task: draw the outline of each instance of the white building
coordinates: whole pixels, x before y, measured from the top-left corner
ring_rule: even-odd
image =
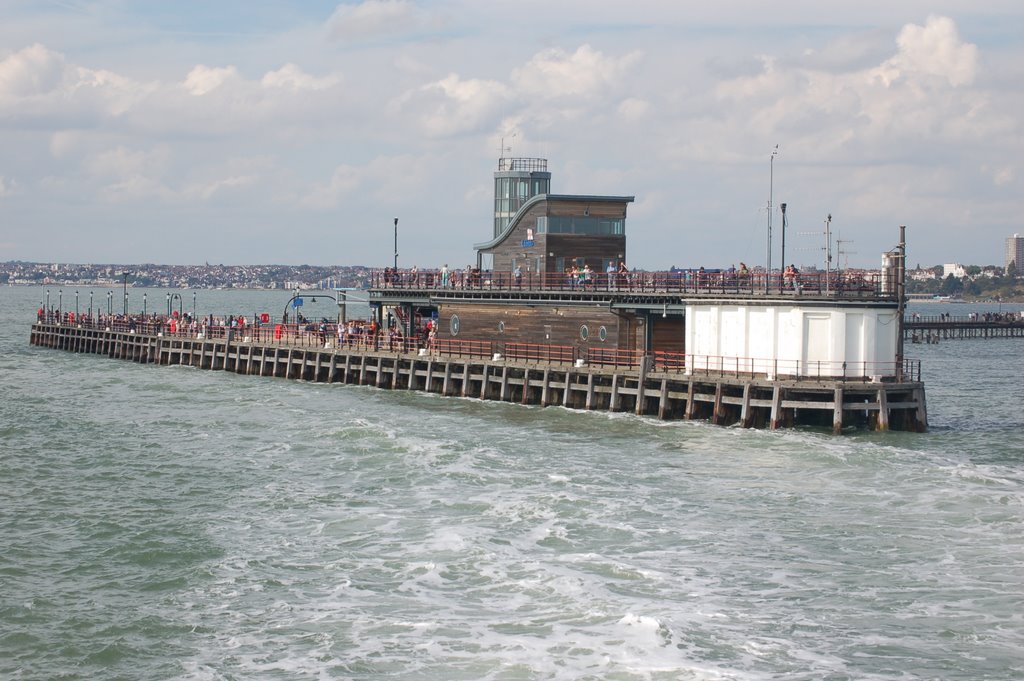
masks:
[[[966,277],[967,273],[962,265],[955,263],[951,263],[947,264],[943,264],[943,271],[942,278],[944,279],[951,275],[955,278],[962,279]]]
[[[894,305],[842,302],[794,300],[791,304],[748,301],[721,301],[719,305],[708,301],[691,301],[686,308],[686,346],[693,355],[687,366],[688,372],[715,371],[735,371],[739,373],[766,374],[769,379],[793,377],[873,377],[891,376],[896,373],[898,330],[897,310]]]
[[[1012,237],[1008,237],[1006,241],[1005,261],[1005,265],[1008,269],[1012,263],[1015,268],[1015,274],[1024,274],[1024,237],[1015,233]]]

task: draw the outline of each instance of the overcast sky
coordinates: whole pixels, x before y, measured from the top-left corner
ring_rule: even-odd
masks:
[[[505,155],[548,158],[553,193],[634,195],[627,221],[629,265],[644,268],[765,264],[769,193],[774,193],[774,265],[780,262],[781,202],[787,202],[786,261],[823,267],[825,216],[841,246],[840,265],[878,267],[881,253],[897,244],[899,224],[908,225],[909,263],[1002,264],[1005,237],[1024,232],[1024,4],[1020,0],[804,2],[795,0],[724,2],[552,0],[368,0],[361,2],[222,0],[0,0],[0,259],[91,263],[390,264],[397,215],[400,266],[465,266],[492,233],[493,174],[504,143]]]

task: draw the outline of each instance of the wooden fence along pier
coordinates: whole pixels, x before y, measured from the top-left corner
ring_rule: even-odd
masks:
[[[31,345],[149,364],[186,366],[256,376],[425,392],[522,404],[632,413],[664,419],[702,419],[718,425],[776,429],[803,426],[830,427],[837,434],[849,426],[881,430],[924,431],[927,427],[926,401],[919,365],[906,367],[905,375],[918,380],[886,381],[859,375],[839,378],[832,376],[788,378],[729,370],[687,370],[686,361],[658,362],[652,357],[642,357],[636,366],[596,365],[580,359],[551,357],[517,358],[444,349],[402,348],[391,351],[358,344],[337,348],[315,336],[299,336],[283,339],[268,334],[265,339],[235,338],[229,330],[222,338],[208,338],[201,334],[166,334],[153,330],[112,329],[41,321],[32,324]]]

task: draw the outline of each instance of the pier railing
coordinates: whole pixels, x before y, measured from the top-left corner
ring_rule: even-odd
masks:
[[[896,298],[895,281],[883,273],[862,271],[800,273],[789,277],[783,272],[741,272],[734,270],[707,270],[633,271],[626,273],[588,272],[576,273],[523,272],[518,276],[513,272],[478,270],[473,268],[446,270],[397,270],[386,268],[371,272],[371,289],[392,289],[408,291],[444,292],[453,290],[490,291],[624,292],[641,293],[674,293],[698,295],[728,295],[801,294],[832,297]]]

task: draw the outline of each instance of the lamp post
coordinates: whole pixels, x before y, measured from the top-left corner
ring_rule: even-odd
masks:
[[[193,291],[193,313],[192,318],[195,319],[196,317],[196,291]]]
[[[93,314],[93,300],[94,298],[93,291],[90,291],[89,314],[90,322],[92,322]]]
[[[50,291],[48,288],[46,291],[46,302],[45,309],[48,313],[52,311],[50,305]]]
[[[787,203],[783,202],[779,204],[782,216],[781,245],[781,267],[786,268],[785,259],[785,237],[787,221],[786,215]]]
[[[127,317],[128,294],[127,296],[127,277],[130,272],[124,271],[126,272],[122,272],[123,280],[123,299],[124,305],[123,314]]]
[[[397,238],[397,230],[399,218],[395,216],[394,221],[394,270],[397,271],[397,259],[398,255]]]
[[[108,305],[107,310],[108,316],[112,316],[112,291],[108,291],[107,298]]]
[[[78,319],[79,315],[79,292],[76,288],[75,295],[75,314],[76,320]]]
[[[170,302],[171,298],[171,294],[168,292],[166,295],[166,308],[167,312],[166,313],[168,317],[170,317],[171,311],[171,304]]]
[[[147,313],[147,292],[143,292],[143,315],[144,317]]]
[[[774,159],[778,152],[778,144],[776,144],[770,156],[770,189],[768,207],[767,230],[767,251],[766,282],[765,287],[767,293],[771,277],[772,265],[771,253],[772,255],[772,234],[773,200],[773,171]]]
[[[58,313],[61,314],[63,313],[62,302],[62,289],[59,289],[58,294]]]

